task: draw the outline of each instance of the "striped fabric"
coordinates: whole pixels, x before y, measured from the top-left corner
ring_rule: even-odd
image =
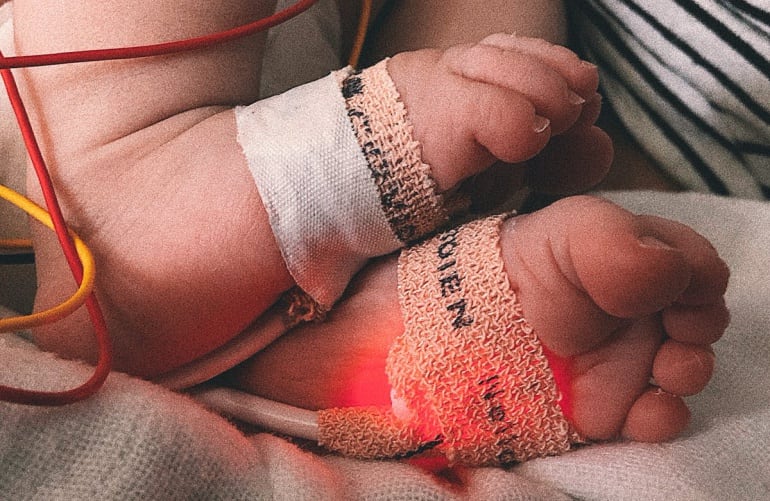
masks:
[[[663,168],[688,189],[749,198],[770,199],[770,0],[571,0],[570,4],[576,35],[585,56],[601,67],[603,94],[635,139]]]

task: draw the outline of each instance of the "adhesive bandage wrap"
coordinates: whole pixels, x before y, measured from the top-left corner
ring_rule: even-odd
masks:
[[[432,444],[452,462],[470,465],[508,465],[534,458],[566,452],[579,439],[564,416],[559,404],[560,394],[542,346],[524,317],[521,306],[507,279],[499,244],[499,233],[504,216],[496,216],[446,231],[418,246],[403,251],[399,263],[399,288],[405,331],[392,345],[387,365],[394,403],[393,412],[405,427],[416,431],[420,441],[409,444],[413,451]],[[371,446],[369,455],[360,445],[341,452],[364,457],[382,457],[383,447]],[[354,435],[364,437],[367,430],[359,424],[360,416],[348,423]],[[335,412],[345,415],[356,411],[343,409]]]
[[[430,176],[430,168],[420,161],[420,146],[411,136],[411,127],[394,85],[387,73],[386,62],[358,73],[345,69],[318,80],[235,111],[238,138],[257,186],[275,237],[288,269],[298,286],[324,310],[328,310],[340,296],[354,274],[372,257],[387,254],[432,231],[448,220],[448,214]]]
[[[399,240],[405,243],[414,241],[430,233],[447,220],[443,197],[436,193],[435,184],[430,176],[430,167],[421,161],[421,146],[413,137],[411,124],[397,90],[388,73],[387,59],[362,72],[352,74],[341,80],[342,91],[350,119],[378,190],[382,208],[391,227]]]

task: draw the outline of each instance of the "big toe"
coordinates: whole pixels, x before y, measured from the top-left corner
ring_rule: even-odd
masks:
[[[517,290],[528,319],[544,343],[557,354],[567,356],[583,353],[596,347],[631,320],[645,317],[674,305],[704,305],[718,302],[726,287],[728,273],[726,267],[708,241],[686,226],[659,218],[635,215],[609,202],[594,197],[572,197],[560,201],[545,209],[507,222],[503,246],[506,265],[513,287]]]

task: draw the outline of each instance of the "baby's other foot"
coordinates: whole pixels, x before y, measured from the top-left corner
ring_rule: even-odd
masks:
[[[730,271],[707,240],[682,224],[656,217],[633,215],[609,202],[589,197],[572,197],[531,215],[523,216],[506,225],[502,236],[504,261],[513,287],[518,293],[526,314],[542,343],[558,355],[571,358],[571,380],[567,390],[571,397],[571,418],[578,431],[590,439],[611,439],[619,437],[653,442],[669,440],[685,430],[690,413],[681,397],[696,394],[706,386],[714,367],[714,355],[710,345],[720,338],[730,318],[723,298]]]
[[[690,414],[682,397],[700,392],[710,379],[715,360],[710,345],[720,338],[730,318],[723,299],[729,272],[711,245],[689,227],[661,218],[634,215],[609,202],[589,197],[573,197],[531,214],[504,222],[501,234],[502,257],[511,286],[520,299],[527,320],[553,360],[567,361],[568,370],[557,377],[557,385],[567,399],[561,402],[566,416],[582,437],[593,440],[627,439],[657,442],[674,438],[686,428]],[[230,374],[233,383],[254,393],[307,408],[390,404],[390,389],[385,372],[385,360],[395,338],[404,331],[399,305],[395,258],[386,258],[363,270],[346,297],[323,324],[306,325],[285,336]]]
[[[538,39],[499,34],[490,36],[476,44],[457,45],[446,50],[423,50],[398,54],[388,62],[388,69],[413,122],[415,138],[421,143],[423,160],[432,167],[432,174],[440,191],[450,190],[464,179],[482,172],[495,163],[521,164],[546,149],[553,136],[569,138],[550,149],[548,165],[557,165],[542,176],[530,176],[536,185],[556,187],[556,191],[572,191],[586,188],[599,181],[606,173],[612,157],[612,147],[605,133],[593,125],[600,108],[597,71],[594,66],[581,60],[569,49]]]

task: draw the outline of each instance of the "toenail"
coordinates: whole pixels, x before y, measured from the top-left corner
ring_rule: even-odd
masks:
[[[644,235],[644,236],[639,237],[639,242],[642,247],[655,248],[670,250],[674,249],[673,247],[653,236]]]
[[[542,116],[536,115],[534,120],[533,127],[534,132],[538,134],[545,132],[549,128],[550,124],[550,120]]]
[[[568,99],[571,104],[577,106],[582,105],[586,103],[586,101],[583,97],[576,93],[570,90]]]
[[[716,356],[712,351],[708,350],[704,350],[698,352],[693,355],[694,361],[692,362],[695,367],[702,369],[712,370],[715,364],[716,360]]]
[[[583,66],[589,69],[593,70],[597,69],[597,66],[589,61],[583,60],[581,60],[580,63]]]

